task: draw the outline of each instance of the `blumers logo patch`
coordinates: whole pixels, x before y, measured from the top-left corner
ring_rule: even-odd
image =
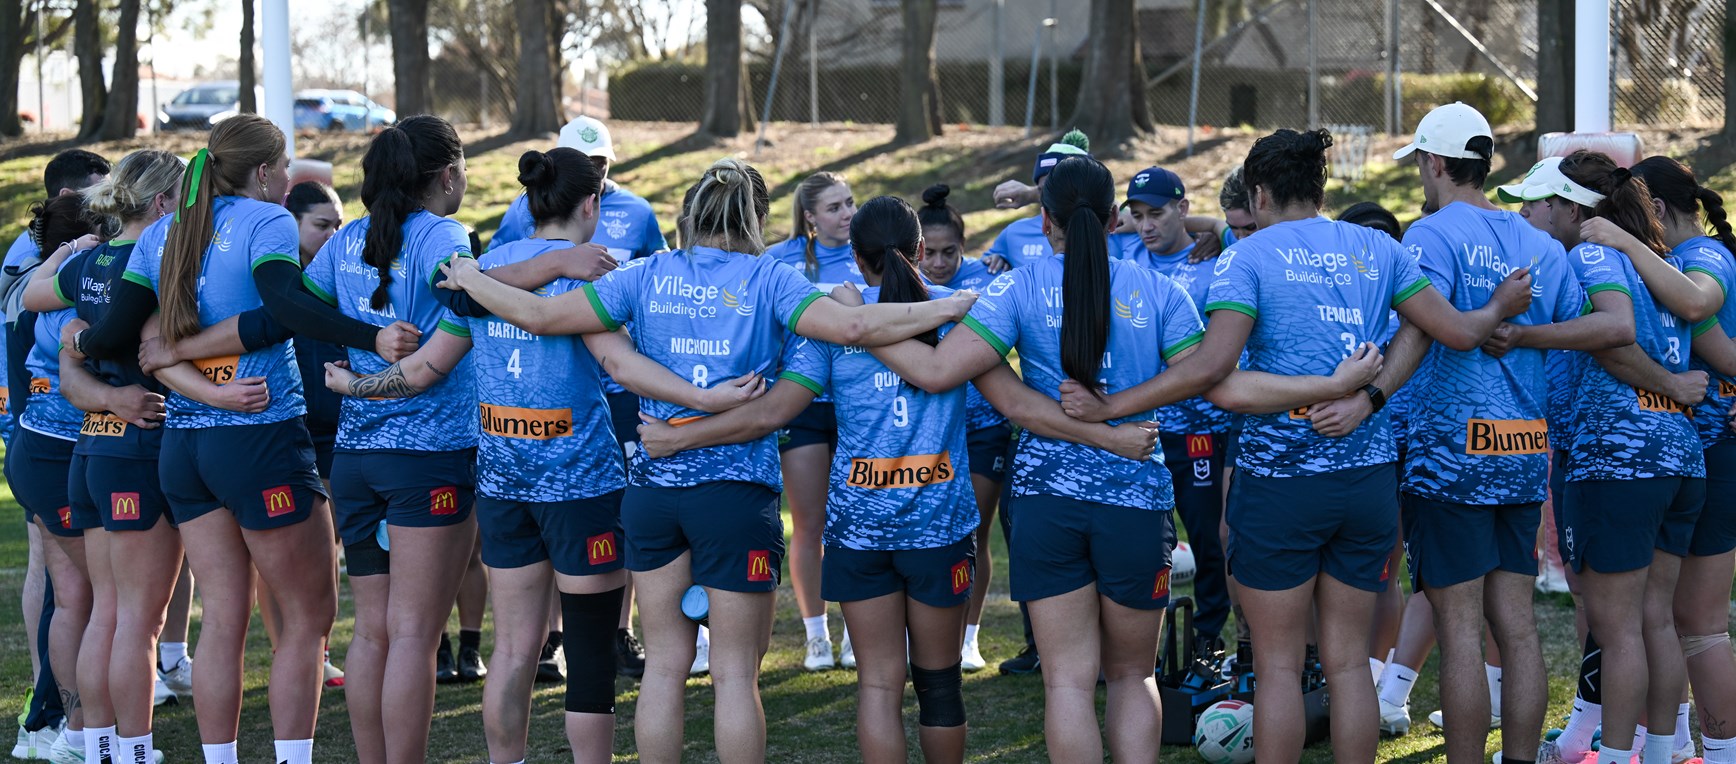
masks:
[[[1469,455],[1510,455],[1547,453],[1549,449],[1548,428],[1545,419],[1525,420],[1490,420],[1474,418],[1467,420],[1465,453]]]
[[[769,554],[769,550],[750,550],[748,554],[747,567],[747,580],[751,582],[767,582],[772,580],[772,575]]]
[[[955,596],[968,591],[971,585],[971,571],[967,560],[961,560],[952,566],[951,575],[952,591]]]
[[[296,503],[293,491],[288,485],[271,488],[262,492],[262,498],[265,506],[267,517],[277,517],[292,513],[296,510]]]
[[[586,541],[587,562],[592,566],[615,562],[618,557],[617,545],[615,535],[612,531],[589,537]]]
[[[140,494],[136,492],[118,492],[111,494],[111,519],[118,521],[136,520],[140,519]]]
[[[458,510],[456,486],[445,486],[434,489],[429,492],[430,506],[430,514],[437,516],[447,516],[455,514]]]
[[[1170,590],[1171,568],[1167,567],[1158,572],[1155,578],[1151,599],[1156,600],[1167,598],[1170,594]]]

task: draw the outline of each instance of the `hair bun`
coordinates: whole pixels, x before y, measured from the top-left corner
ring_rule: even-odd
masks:
[[[922,197],[925,206],[936,208],[945,208],[950,194],[950,187],[944,183],[938,183],[931,186],[923,192]]]
[[[1619,188],[1632,180],[1633,176],[1629,169],[1618,167],[1610,173],[1610,178],[1612,189]]]
[[[520,184],[526,187],[539,187],[546,186],[555,179],[555,170],[553,158],[547,154],[539,151],[532,150],[524,153],[520,158],[518,180]]]

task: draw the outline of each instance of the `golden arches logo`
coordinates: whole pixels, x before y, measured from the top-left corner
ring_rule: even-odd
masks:
[[[136,520],[140,518],[140,494],[133,492],[111,494],[111,518],[118,521],[127,520]]]
[[[587,538],[586,542],[587,558],[588,563],[592,566],[613,562],[617,559],[618,554],[615,537],[612,531]]]
[[[748,556],[747,580],[751,582],[764,582],[772,580],[769,550],[750,550]]]

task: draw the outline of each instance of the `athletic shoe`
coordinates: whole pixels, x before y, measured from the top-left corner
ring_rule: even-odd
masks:
[[[709,643],[696,646],[696,654],[690,670],[690,676],[700,676],[709,673]]]
[[[833,655],[833,648],[827,637],[819,636],[808,640],[806,644],[806,655],[804,661],[804,668],[809,671],[817,671],[828,670],[836,667]]]
[[[1579,758],[1566,758],[1552,739],[1540,744],[1535,764],[1580,764],[1587,761],[1595,761],[1595,754],[1589,753]]]
[[[961,651],[961,669],[966,672],[977,672],[987,667],[978,645],[975,641],[968,641],[963,644]]]
[[[54,764],[84,764],[86,760],[85,751],[81,748],[76,749],[67,742],[66,737],[62,734],[48,750],[47,760]]]
[[[45,760],[49,758],[50,752],[55,743],[59,738],[59,733],[54,727],[50,726],[31,732],[20,726],[18,730],[17,741],[12,751],[13,758],[24,760]]]
[[[459,681],[465,683],[473,683],[481,681],[487,676],[488,670],[483,661],[477,648],[465,646],[460,648],[457,658],[457,669]]]
[[[344,688],[345,682],[345,675],[343,671],[332,663],[328,658],[324,663],[322,668],[323,676],[323,684],[326,689],[338,690],[340,691]]]
[[[839,652],[839,662],[842,667],[846,669],[855,669],[857,665],[852,643],[849,637],[848,631],[846,631]]]
[[[168,704],[178,704],[178,695],[160,676],[154,681],[153,702],[153,706],[162,706]]]
[[[1679,748],[1672,752],[1672,764],[1697,764],[1702,761],[1696,754],[1695,747],[1691,739],[1684,748]]]
[[[437,651],[437,661],[436,678],[438,684],[448,684],[457,682],[460,678],[456,661],[448,641],[443,637],[441,644]]]
[[[619,675],[637,679],[643,676],[645,668],[645,661],[643,648],[640,642],[632,632],[624,629],[618,629],[616,643],[616,668]]]
[[[1003,661],[998,665],[998,669],[1001,674],[1021,675],[1035,673],[1041,671],[1040,656],[1034,646],[1026,646],[1018,655],[1013,658]]]
[[[558,683],[565,681],[565,666],[564,651],[559,647],[545,641],[538,661],[535,683]]]
[[[1563,569],[1553,565],[1543,565],[1539,574],[1536,579],[1535,588],[1541,593],[1566,593],[1570,591]]]
[[[1428,717],[1430,724],[1437,728],[1444,729],[1444,716],[1442,710],[1437,710],[1430,713]],[[1490,726],[1491,730],[1499,729],[1501,725],[1501,717],[1497,715],[1491,715]],[[1559,736],[1559,730],[1555,733]]]
[[[192,658],[182,658],[175,666],[167,669],[159,668],[159,675],[161,679],[172,691],[181,696],[190,696],[193,691]]]
[[[1408,733],[1411,723],[1408,703],[1402,706],[1396,706],[1382,699],[1379,701],[1380,717],[1379,730],[1382,735],[1391,736],[1401,736]]]

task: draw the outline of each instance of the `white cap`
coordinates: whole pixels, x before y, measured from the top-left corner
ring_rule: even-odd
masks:
[[[1563,173],[1560,168],[1563,157],[1550,157],[1537,162],[1520,182],[1498,187],[1497,196],[1508,204],[1545,199],[1558,196],[1588,207],[1594,207],[1606,197],[1602,194],[1578,184]]]
[[[1485,117],[1474,108],[1459,101],[1432,109],[1419,123],[1413,141],[1392,154],[1395,160],[1402,160],[1418,150],[1448,158],[1489,158],[1465,148],[1471,139],[1477,137],[1493,138],[1491,128]]]
[[[572,148],[588,156],[605,158],[613,162],[616,158],[609,130],[603,122],[588,116],[581,116],[568,123],[559,131],[558,147]]]

